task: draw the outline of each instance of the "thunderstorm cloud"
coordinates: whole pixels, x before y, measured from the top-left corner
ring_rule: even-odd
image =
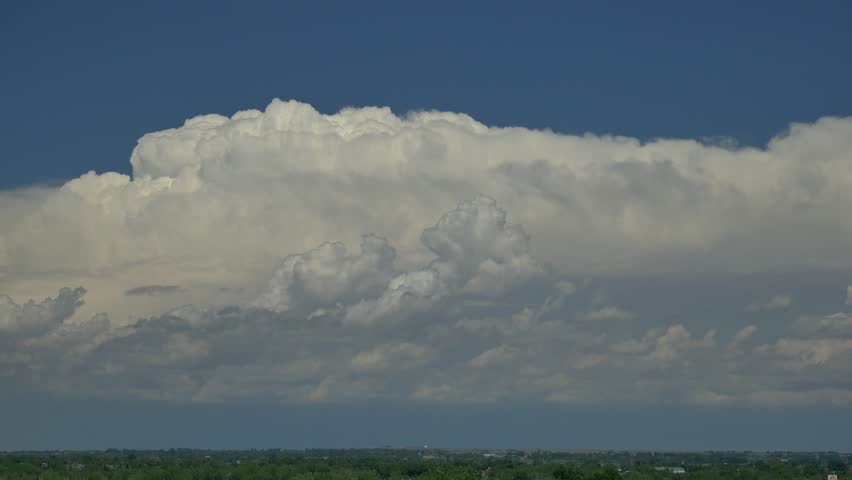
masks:
[[[145,134],[131,154],[132,175],[89,172],[58,187],[36,187],[0,192],[0,374],[12,388],[75,395],[87,394],[200,401],[267,396],[302,402],[379,398],[442,401],[544,400],[558,402],[597,402],[621,397],[645,403],[665,399],[699,405],[746,404],[777,406],[819,403],[852,403],[852,325],[849,295],[852,263],[852,118],[825,117],[811,124],[794,124],[761,149],[707,141],[565,134],[514,127],[488,127],[461,113],[424,111],[398,116],[386,108],[349,108],[328,116],[301,102],[274,100],[266,109],[190,118],[181,127]]]

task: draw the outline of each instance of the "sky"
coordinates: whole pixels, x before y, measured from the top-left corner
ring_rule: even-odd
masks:
[[[0,449],[213,447],[226,448],[410,445],[567,448],[852,450],[852,366],[852,66],[846,59],[852,39],[852,7],[846,2],[581,3],[439,2],[406,5],[388,2],[152,2],[142,5],[96,2],[10,2],[0,13],[0,97],[7,114],[0,116],[0,422]]]

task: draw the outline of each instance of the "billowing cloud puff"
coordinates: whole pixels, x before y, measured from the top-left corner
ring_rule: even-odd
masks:
[[[792,330],[799,336],[813,338],[834,338],[843,337],[852,338],[852,315],[845,313],[839,312],[833,314],[822,316],[805,316],[797,319],[792,325]]]
[[[458,207],[442,216],[436,225],[423,231],[422,242],[436,256],[423,268],[405,272],[395,272],[395,249],[384,239],[370,235],[363,237],[360,255],[350,256],[342,243],[327,243],[306,253],[288,256],[275,272],[267,290],[254,304],[259,307],[317,317],[332,313],[333,309],[342,309],[344,321],[351,324],[369,324],[387,319],[402,320],[414,314],[427,312],[454,296],[465,295],[481,295],[493,297],[526,283],[545,272],[529,252],[529,238],[520,225],[506,224],[506,213],[489,197],[479,196],[475,200],[461,203]]]
[[[494,199],[480,195],[475,201],[462,203],[455,209],[442,216],[436,225],[425,230],[421,236],[423,244],[439,257],[432,265],[445,282],[461,286],[465,290],[473,293],[498,294],[541,273],[542,269],[529,253],[529,237],[520,225],[506,225],[506,212],[498,207]]]
[[[359,352],[356,356],[352,358],[352,363],[356,368],[365,369],[410,368],[410,362],[416,362],[420,363],[428,359],[430,352],[429,348],[416,344],[408,342],[402,342],[385,345],[383,345],[370,350]]]
[[[817,402],[851,402],[849,315],[787,288],[709,298],[707,313],[690,303],[718,292],[681,287],[682,280],[700,282],[706,274],[852,270],[852,163],[852,118],[823,118],[812,124],[796,124],[761,148],[732,148],[688,140],[653,140],[488,127],[461,113],[415,112],[400,117],[383,108],[352,108],[327,116],[302,103],[274,101],[264,110],[195,117],[180,127],[144,135],[132,155],[133,176],[90,172],[57,188],[26,188],[0,194],[0,285],[0,363],[4,386],[195,401],[264,396],[307,402],[362,398],[476,401],[507,399],[589,402],[618,398],[645,401],[775,405]],[[649,277],[675,285],[658,297],[646,295]],[[39,303],[20,300],[55,295]]]
[[[682,325],[673,325],[668,328],[665,333],[656,339],[654,347],[652,351],[648,353],[647,358],[651,360],[666,364],[676,360],[687,351],[690,350],[703,347],[708,348],[714,346],[715,331],[711,330],[699,341],[694,340],[688,330]]]
[[[755,325],[748,325],[736,333],[732,339],[729,345],[729,349],[736,349],[740,347],[750,339],[758,329]]]
[[[18,334],[29,335],[46,332],[58,327],[73,315],[77,308],[83,304],[83,297],[86,291],[84,288],[62,288],[55,298],[48,298],[38,303],[31,300],[21,305],[17,304],[10,298],[4,295],[0,296],[0,331],[7,335],[14,335]]]
[[[752,312],[769,311],[787,308],[792,304],[793,300],[789,295],[775,295],[766,302],[758,302],[747,305],[745,309],[746,312]]]
[[[852,397],[842,385],[848,377],[852,348],[846,317],[841,314],[794,320],[783,335],[766,343],[755,341],[756,327],[752,324],[718,341],[716,330],[694,331],[679,323],[651,329],[636,336],[596,328],[611,322],[574,322],[570,319],[587,310],[571,300],[578,291],[565,292],[565,282],[558,282],[540,303],[483,313],[478,302],[470,309],[459,302],[422,322],[408,323],[404,329],[388,328],[380,321],[348,325],[346,308],[330,310],[317,319],[300,311],[244,307],[211,308],[187,306],[124,326],[114,326],[103,315],[74,325],[67,322],[70,310],[80,304],[83,291],[64,290],[58,296],[29,306],[6,302],[19,324],[49,325],[45,328],[0,332],[0,371],[8,388],[35,388],[53,391],[204,402],[240,397],[275,397],[298,402],[333,401],[376,398],[439,401],[491,401],[503,399],[531,399],[561,402],[599,402],[621,397],[642,403],[661,400],[703,404],[737,404],[771,406],[821,402],[848,403]],[[469,296],[462,290],[447,293],[447,299]],[[25,309],[40,311],[26,318]]]
[[[520,226],[506,224],[506,216],[493,199],[481,196],[450,211],[423,234],[424,243],[436,256],[422,268],[399,272],[394,268],[395,251],[385,239],[370,235],[363,237],[359,255],[350,255],[342,243],[326,243],[303,254],[288,255],[273,274],[266,292],[250,306],[213,307],[188,305],[123,326],[112,327],[100,317],[79,324],[100,327],[93,335],[85,337],[62,332],[73,345],[44,343],[43,348],[54,355],[37,355],[29,367],[39,371],[53,371],[51,361],[64,356],[67,350],[86,352],[62,364],[63,375],[43,383],[58,389],[71,388],[68,382],[102,392],[158,398],[209,400],[241,395],[273,395],[300,401],[335,399],[345,396],[394,396],[394,389],[388,385],[405,369],[430,367],[445,329],[458,314],[436,309],[448,303],[462,304],[466,297],[491,297],[525,285],[544,273],[529,252],[528,238]],[[27,332],[27,343],[44,336],[33,328],[58,329],[82,303],[83,289],[63,289],[57,298],[18,306],[8,298],[4,303],[3,326]],[[127,294],[142,295],[180,289],[152,285],[134,288]],[[416,314],[429,314],[428,318],[405,329],[386,329],[385,325],[397,325]],[[571,293],[573,286],[565,281],[555,283],[560,297]],[[471,290],[470,282],[484,276],[490,279]],[[413,341],[400,336],[419,335],[429,340]],[[10,368],[18,363],[10,356],[2,366]]]
[[[634,314],[617,306],[608,306],[587,313],[580,317],[581,319],[591,321],[622,320],[628,320],[634,317]]]
[[[504,256],[532,241],[540,261],[564,271],[598,273],[791,270],[852,267],[852,225],[847,219],[852,200],[849,154],[852,149],[852,119],[826,117],[812,124],[796,124],[761,148],[731,148],[688,140],[659,139],[645,143],[626,137],[562,134],[518,128],[488,127],[461,113],[425,111],[398,116],[386,108],[350,108],[325,116],[304,103],[274,101],[263,111],[240,111],[231,116],[206,115],[187,120],[182,126],[144,135],[132,153],[133,176],[90,172],[57,188],[32,188],[0,195],[0,291],[29,298],[47,295],[73,279],[91,290],[84,314],[106,311],[133,318],[183,303],[220,301],[222,287],[232,293],[227,301],[246,301],[257,296],[281,258],[334,241],[354,246],[363,234],[380,235],[395,246],[401,266],[420,265],[432,256],[420,241],[448,256],[465,247],[450,229],[421,237],[421,228],[461,201],[479,192],[497,199],[535,236],[530,241],[508,228],[485,258],[471,258],[464,268],[479,270],[468,282],[469,290],[490,290],[508,271],[529,269],[522,256],[513,256],[516,264],[504,262]],[[128,303],[122,292],[140,285],[181,285],[185,291],[148,303]],[[487,231],[470,230],[467,234],[488,235]]]
[[[414,314],[426,312],[438,305],[449,293],[438,272],[428,269],[420,271],[408,272],[395,277],[380,296],[376,299],[365,300],[353,305],[347,309],[345,319],[348,323],[359,324],[368,324],[389,319],[405,319]]]
[[[513,348],[506,345],[500,345],[500,346],[489,349],[481,353],[469,361],[469,364],[474,367],[478,368],[496,365],[510,361],[517,351]]]
[[[367,323],[393,315],[404,316],[425,311],[433,307],[450,295],[462,293],[495,296],[523,284],[544,272],[529,252],[529,238],[520,225],[506,225],[506,212],[499,208],[493,198],[480,196],[473,201],[461,203],[457,208],[442,216],[436,225],[423,231],[421,238],[424,245],[437,256],[425,269],[402,274],[393,279],[379,298],[362,302],[349,309],[346,319],[355,323]]]
[[[29,301],[19,305],[6,296],[0,296],[0,377],[5,378],[10,389],[19,383],[38,388],[56,387],[72,361],[86,355],[110,330],[110,321],[102,314],[82,323],[70,323],[69,319],[82,304],[86,290],[82,288],[62,288],[55,297],[47,298],[40,302]]]
[[[269,291],[262,296],[256,305],[279,311],[285,311],[297,308],[302,310],[333,306],[342,303],[349,303],[368,297],[374,297],[386,286],[394,274],[395,251],[386,240],[375,236],[368,235],[363,238],[361,245],[361,254],[351,257],[342,243],[326,243],[306,253],[288,256],[274,275],[269,285]]]

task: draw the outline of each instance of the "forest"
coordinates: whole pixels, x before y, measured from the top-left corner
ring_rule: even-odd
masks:
[[[658,480],[679,479],[713,480],[718,479],[747,480],[826,479],[829,474],[836,474],[839,480],[852,479],[850,467],[851,454],[832,452],[657,452],[435,449],[423,446],[419,448],[271,450],[245,450],[221,451],[178,449],[151,451],[130,450],[27,452],[0,452],[0,480],[490,480]]]

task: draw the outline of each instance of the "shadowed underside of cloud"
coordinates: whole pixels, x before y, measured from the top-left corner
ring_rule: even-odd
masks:
[[[179,292],[181,288],[175,285],[147,285],[127,289],[125,294],[130,296],[143,295],[164,295]]]
[[[852,390],[846,381],[852,356],[852,324],[846,314],[798,318],[775,338],[757,343],[753,324],[722,339],[713,328],[696,332],[679,323],[656,326],[632,336],[629,329],[607,330],[599,325],[637,320],[637,314],[615,306],[602,306],[600,297],[592,294],[591,310],[579,300],[585,290],[546,272],[532,255],[524,228],[506,222],[506,213],[489,197],[481,196],[446,213],[420,237],[434,257],[419,268],[404,270],[394,265],[395,249],[383,238],[364,236],[359,255],[349,254],[344,244],[324,244],[303,254],[287,256],[273,274],[266,291],[250,306],[209,307],[189,305],[124,326],[114,325],[104,314],[83,322],[68,322],[86,290],[63,289],[56,298],[19,305],[7,298],[0,303],[0,371],[8,385],[29,389],[188,401],[217,401],[233,398],[275,397],[297,402],[381,399],[466,402],[536,400],[589,403],[628,398],[637,403],[665,401],[707,405],[736,404],[769,406],[852,402]],[[543,295],[538,302],[506,307],[505,302],[528,297],[521,292],[531,287]]]
[[[650,401],[665,399],[704,404],[752,403],[762,405],[852,401],[849,367],[852,344],[846,313],[789,315],[800,303],[798,292],[753,297],[734,306],[741,317],[693,323],[690,312],[656,316],[577,278],[586,274],[643,276],[852,269],[852,118],[824,118],[812,124],[795,124],[760,150],[665,138],[646,143],[628,137],[562,135],[547,131],[484,126],[465,114],[429,111],[397,116],[385,108],[353,108],[325,116],[304,103],[274,101],[264,110],[194,117],[179,127],[144,135],[132,153],[133,176],[90,172],[59,187],[0,192],[0,290],[36,299],[67,285],[84,285],[91,291],[63,289],[54,298],[20,303],[0,296],[0,376],[16,387],[201,401],[266,395],[301,401],[379,398],[480,401],[510,398],[578,402],[617,398]],[[787,317],[771,328],[757,322],[771,315]]]

